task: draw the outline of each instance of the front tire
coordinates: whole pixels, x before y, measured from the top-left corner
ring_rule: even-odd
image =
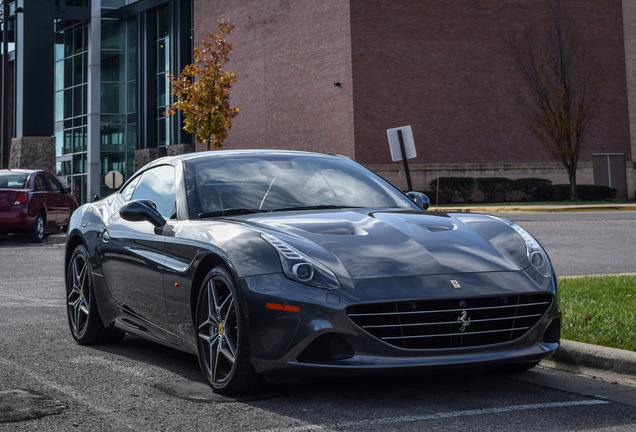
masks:
[[[245,319],[233,277],[223,266],[218,266],[208,272],[200,289],[196,310],[197,349],[200,368],[208,383],[215,392],[223,394],[236,394],[254,391],[260,383],[260,379],[253,369],[249,359],[249,352]]]
[[[66,284],[67,314],[70,329],[72,335],[78,344],[85,345],[111,343],[121,340],[125,333],[113,328],[108,328],[103,325],[96,302],[89,256],[85,247],[80,245],[73,252],[67,270]]]

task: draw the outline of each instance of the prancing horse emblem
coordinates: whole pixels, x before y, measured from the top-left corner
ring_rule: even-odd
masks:
[[[457,321],[460,325],[460,331],[463,332],[467,329],[470,324],[470,319],[467,311],[462,311],[462,312],[458,318]]]

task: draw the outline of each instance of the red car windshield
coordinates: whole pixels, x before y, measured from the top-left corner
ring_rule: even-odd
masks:
[[[0,174],[0,189],[22,189],[26,187],[26,183],[29,175],[28,173],[22,173],[4,172]]]

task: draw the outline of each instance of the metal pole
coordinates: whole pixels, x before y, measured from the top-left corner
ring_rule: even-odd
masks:
[[[87,128],[88,139],[87,146],[87,159],[86,182],[87,188],[82,198],[83,202],[90,202],[94,200],[94,197],[100,195],[100,148],[101,144],[100,123],[100,89],[101,35],[101,0],[92,0],[90,3],[91,7],[90,14],[90,23],[88,29],[88,50],[87,79],[88,83],[87,87],[88,91]]]
[[[397,131],[398,135],[401,153],[405,171],[405,173],[407,181],[408,190],[411,191],[413,190],[411,181],[409,168],[408,165],[402,132],[399,128]]]
[[[2,27],[2,73],[1,80],[2,114],[0,118],[1,142],[1,155],[0,168],[8,168],[9,158],[9,144],[10,138],[9,129],[9,115],[8,102],[9,98],[8,85],[8,18],[9,13],[8,4],[8,0],[2,0],[2,6],[3,20]]]

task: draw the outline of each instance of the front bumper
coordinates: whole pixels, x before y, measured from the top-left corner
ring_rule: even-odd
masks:
[[[561,312],[559,308],[553,279],[544,279],[540,285],[525,272],[508,272],[374,279],[355,282],[341,280],[341,290],[324,290],[290,281],[281,274],[259,276],[240,280],[239,287],[248,322],[248,336],[252,365],[258,373],[281,376],[287,375],[330,376],[390,372],[397,372],[454,367],[485,366],[506,363],[526,363],[540,360],[552,354],[559,346]],[[347,313],[348,306],[364,303],[449,299],[469,299],[487,296],[505,296],[530,293],[548,293],[552,301],[545,314],[538,319],[536,324],[521,336],[509,341],[488,345],[434,349],[404,349],[377,338],[354,323]],[[289,312],[265,308],[267,303],[298,306],[301,312]],[[458,281],[462,288],[454,289],[449,280]]]

